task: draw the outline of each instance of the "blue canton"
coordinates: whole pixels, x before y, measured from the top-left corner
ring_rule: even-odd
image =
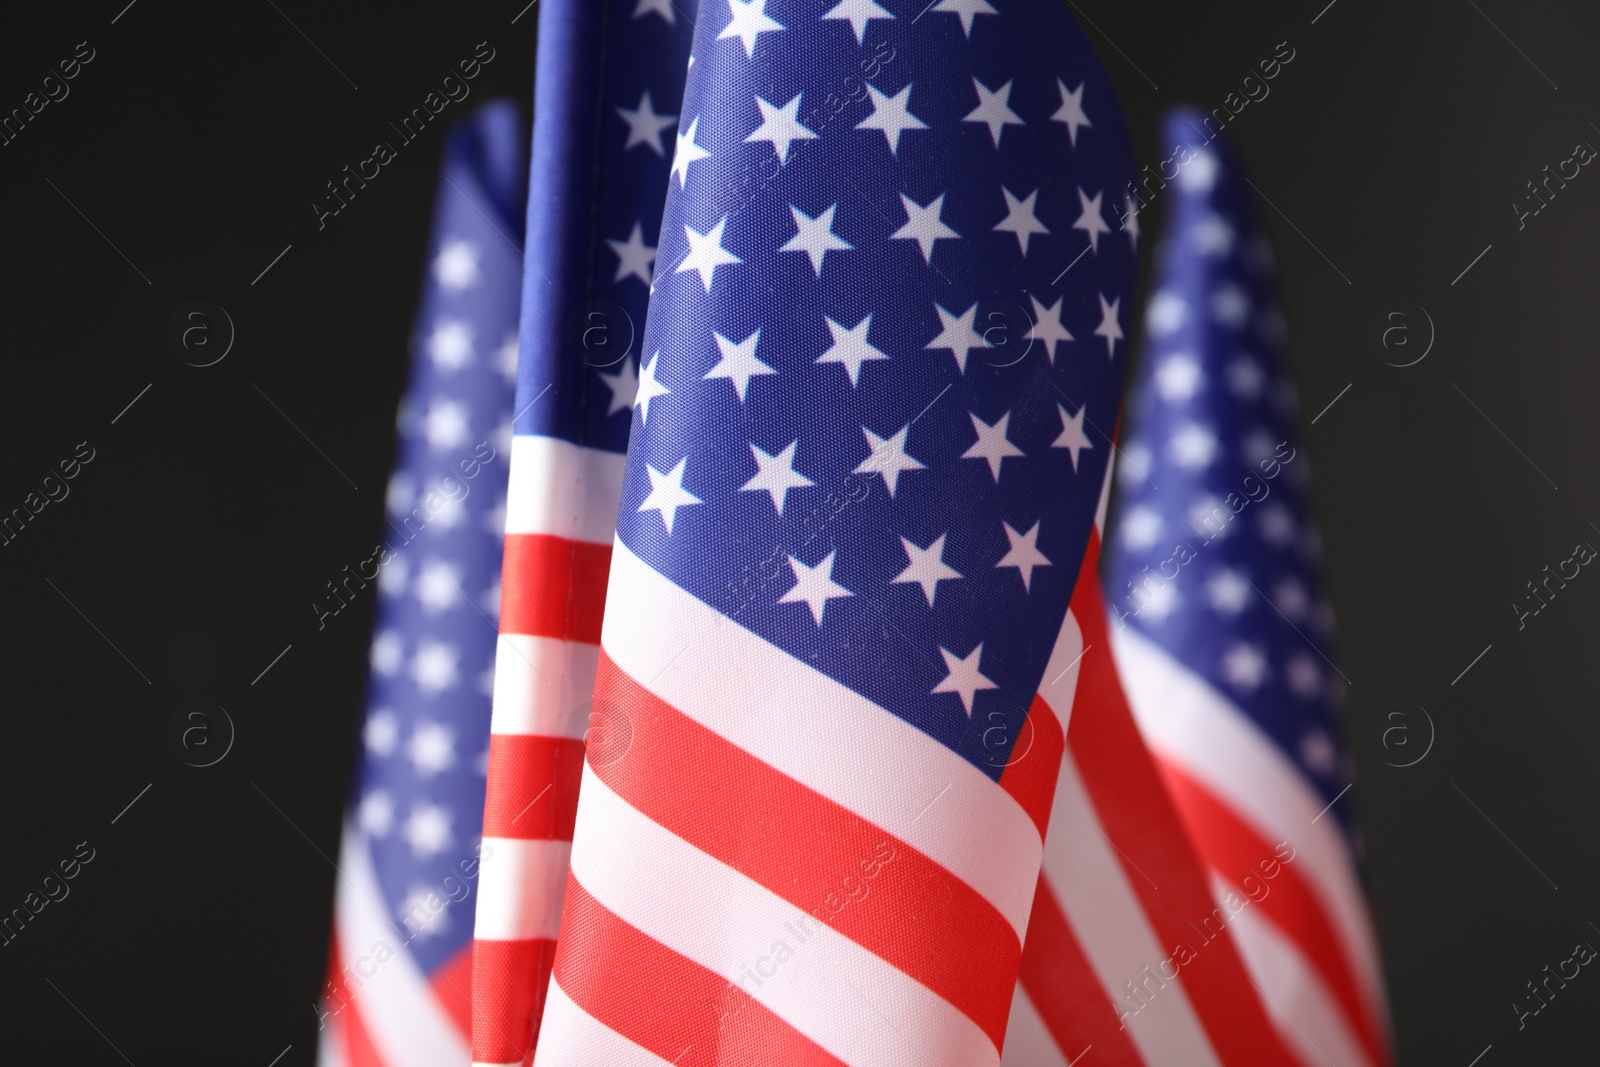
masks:
[[[1129,407],[1129,431],[1118,476],[1119,501],[1107,552],[1107,594],[1115,619],[1136,629],[1209,682],[1247,715],[1331,803],[1350,779],[1336,718],[1345,682],[1333,662],[1333,621],[1319,571],[1320,545],[1310,503],[1309,460],[1297,445],[1295,392],[1288,372],[1285,329],[1272,282],[1272,254],[1254,213],[1254,193],[1227,143],[1205,137],[1202,114],[1184,110],[1169,116],[1163,144],[1184,146],[1176,178],[1163,193],[1170,216],[1166,240],[1157,252],[1157,286],[1146,313],[1146,349]]]
[[[677,129],[619,521],[621,541],[676,584],[807,664],[900,716],[997,777],[1038,687],[1080,567],[1104,477],[1119,401],[1134,269],[1134,230],[1119,227],[1134,159],[1115,95],[1089,45],[1060,3],[1022,0],[704,0]]]
[[[475,902],[460,865],[474,859],[482,825],[515,367],[522,209],[527,170],[522,119],[512,104],[484,104],[448,137],[409,385],[401,405],[396,469],[388,490],[387,559],[379,569],[375,635],[354,818],[372,854],[390,922],[426,974],[470,946]]]

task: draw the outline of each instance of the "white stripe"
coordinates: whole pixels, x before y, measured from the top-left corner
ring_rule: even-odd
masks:
[[[1069,610],[1066,614],[1039,686],[1039,695],[1057,716],[1064,737],[1069,727],[1071,712],[1084,658],[1084,648],[1081,626],[1074,613]],[[1103,655],[1107,650],[1099,650]]]
[[[502,633],[498,640],[494,672],[491,732],[498,734],[515,734],[582,739],[588,726],[588,711],[594,688],[598,647],[559,639]]]
[[[586,1067],[591,1064],[609,1067],[670,1067],[669,1062],[634,1043],[593,1018],[571,999],[552,976],[548,988],[537,1049],[533,1062],[536,1067]]]
[[[626,459],[623,454],[588,448],[552,437],[519,435],[512,440],[506,522],[507,534],[541,534],[600,544],[610,543],[614,535]]]
[[[1067,1059],[1056,1046],[1053,1038],[1019,981],[1015,991],[1005,1037],[1004,1051],[1001,1062],[1002,1067],[1066,1067]]]
[[[1348,1025],[1334,997],[1298,948],[1271,924],[1271,920],[1248,905],[1235,915],[1230,924],[1238,949],[1266,1001],[1265,1010],[1283,1039],[1307,1067],[1374,1067],[1355,1032]],[[1220,898],[1235,888],[1213,874],[1212,892]]]
[[[1025,931],[1041,849],[1037,826],[1018,803],[978,768],[920,730],[750,632],[653,571],[619,540],[615,543],[601,646],[620,668],[678,710],[755,757],[899,838],[963,880],[1006,917],[1021,939]],[[884,774],[883,754],[893,754],[894,774]]]
[[[317,1060],[318,1067],[347,1067],[347,1061],[344,1055],[344,1026],[335,1015],[326,1018],[319,1034]],[[323,1004],[324,1011],[329,1006]]]
[[[389,1067],[426,1067],[470,1061],[470,1050],[429,987],[427,980],[395,931],[384,921],[389,910],[379,889],[370,853],[354,823],[346,822],[340,854],[341,879],[335,903],[335,928],[341,964],[349,977],[338,980],[350,1008],[360,1014],[366,1032]],[[392,953],[392,957],[377,963],[377,956]]]
[[[1056,794],[1068,803],[1056,803],[1044,856],[1045,877],[1117,1014],[1127,1013],[1122,1022],[1149,1067],[1219,1067],[1219,1061],[1182,984],[1184,978],[1180,960],[1168,964],[1172,950],[1161,945],[1118,858],[1098,826],[1098,814],[1084,786],[1071,750],[1064,759]],[[1143,990],[1143,1001],[1125,987],[1130,981]],[[1176,980],[1163,976],[1177,970]]]
[[[1375,1014],[1382,1016],[1382,981],[1373,929],[1348,843],[1334,818],[1317,819],[1326,803],[1274,744],[1246,715],[1200,677],[1130,626],[1115,633],[1113,643],[1120,674],[1140,729],[1155,754],[1180,766],[1270,842],[1288,841],[1296,851],[1294,861],[1322,904],[1356,972],[1357,982]]]
[[[734,869],[693,847],[631,807],[585,766],[572,859],[573,878],[609,911],[679,954],[735,984],[818,1045],[853,1067],[929,1067],[946,1064],[974,1067],[998,1063],[998,1053],[982,1029],[958,1009],[893,966]]]
[[[556,939],[571,847],[570,842],[550,840],[524,840],[485,836],[474,937],[480,940],[503,940]]]

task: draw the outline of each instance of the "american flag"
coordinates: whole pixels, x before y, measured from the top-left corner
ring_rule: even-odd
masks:
[[[540,1064],[998,1064],[1063,741],[1036,698],[1091,536],[1109,453],[1085,428],[1117,412],[1133,273],[1133,249],[1112,232],[1121,193],[1134,169],[1110,83],[1065,9],[1056,2],[705,0],[684,93],[612,552],[594,699],[609,729],[584,766],[558,943],[538,1040]],[[584,21],[551,6],[540,28]]]
[[[522,211],[526,174],[524,118],[510,103],[485,104],[448,136],[410,378],[400,409],[397,466],[388,490],[382,542],[353,573],[376,581],[376,623],[359,772],[340,852],[330,970],[320,1011],[322,1067],[393,1067],[468,1064],[471,943],[490,714],[490,670],[494,651],[513,386]],[[326,628],[348,621],[326,617]]]
[[[1379,960],[1357,862],[1358,844],[1349,803],[1351,771],[1336,719],[1345,680],[1334,657],[1332,616],[1319,578],[1319,540],[1309,504],[1309,464],[1295,437],[1296,401],[1286,364],[1284,322],[1273,293],[1270,250],[1254,215],[1252,189],[1224,140],[1206,140],[1202,114],[1179,111],[1166,122],[1164,144],[1185,146],[1167,198],[1171,225],[1146,316],[1148,352],[1133,403],[1108,575],[1113,622],[1112,643],[1134,713],[1209,872],[1213,891],[1273,1022],[1302,1063],[1377,1067],[1390,1059]]]
[[[554,954],[586,738],[592,760],[616,747],[624,728],[591,702],[629,424],[640,379],[640,344],[671,165],[693,24],[694,0],[545,0],[540,15],[515,424],[512,440],[501,610],[484,824],[485,853],[478,904],[473,982],[473,1063],[522,1064],[533,1049]]]

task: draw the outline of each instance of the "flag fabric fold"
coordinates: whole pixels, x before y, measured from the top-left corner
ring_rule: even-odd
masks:
[[[1207,137],[1200,113],[1177,111],[1165,123],[1165,143],[1179,146],[1179,172],[1166,192],[1170,222],[1146,319],[1148,350],[1132,405],[1107,577],[1113,619],[1112,642],[1129,702],[1209,873],[1214,893],[1271,1019],[1302,1063],[1376,1067],[1390,1062],[1381,969],[1357,862],[1359,846],[1350,799],[1351,770],[1337,721],[1345,680],[1333,657],[1333,623],[1320,578],[1320,545],[1310,505],[1309,464],[1296,439],[1294,392],[1285,361],[1286,330],[1273,292],[1271,251],[1255,217],[1252,191],[1227,139]]]
[[[523,1064],[535,1045],[561,912],[584,749],[605,754],[618,726],[591,702],[630,415],[639,383],[639,351],[689,49],[695,0],[547,0],[540,5],[535,100],[509,494],[504,523],[503,603],[494,672],[493,714],[484,815],[484,850],[472,977],[472,1062],[479,1064]]]
[[[362,596],[376,596],[376,621],[358,775],[340,850],[329,973],[318,1010],[322,1067],[401,1067],[468,1063],[472,908],[480,872],[479,842],[490,713],[489,679],[499,598],[499,573],[519,288],[521,220],[527,166],[524,120],[514,104],[485,103],[447,136],[408,387],[401,402],[395,471],[388,487],[383,538],[363,562],[344,568],[317,609],[321,628],[337,627],[342,607]]]
[[[1037,695],[1089,544],[1111,449],[1091,443],[1084,425],[1118,411],[1134,259],[1109,222],[1133,173],[1131,148],[1108,79],[1065,9],[1054,3],[801,3],[796,0],[707,0],[700,14],[678,125],[599,639],[593,707],[608,728],[583,765],[555,963],[538,1035],[539,1064],[784,1063],[962,1065],[999,1063],[1064,739]]]

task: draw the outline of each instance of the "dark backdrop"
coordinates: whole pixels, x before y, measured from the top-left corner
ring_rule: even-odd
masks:
[[[1,147],[0,513],[20,505],[64,459],[94,456],[0,555],[4,730],[0,746],[0,911],[10,911],[84,841],[95,857],[18,938],[0,950],[0,1061],[175,1064],[311,1062],[341,811],[348,788],[369,643],[370,599],[317,631],[310,601],[376,540],[444,123],[436,123],[319,232],[311,202],[482,40],[497,50],[473,94],[530,97],[534,7],[513,24],[524,2],[361,4],[102,0],[5,15],[0,37],[0,112],[10,111],[85,40],[95,56],[14,142]],[[1583,140],[1600,146],[1599,12],[1587,5],[1484,0],[1188,3],[1084,1],[1077,11],[1119,87],[1144,159],[1157,161],[1156,118],[1172,102],[1217,106],[1286,40],[1296,57],[1230,124],[1270,202],[1304,413],[1319,494],[1369,865],[1403,1064],[1594,1063],[1600,979],[1581,976],[1520,1030],[1512,1004],[1530,980],[1600,934],[1593,682],[1600,579],[1581,576],[1520,630],[1513,601],[1585,539],[1600,545],[1593,344],[1600,179],[1584,171],[1520,229],[1512,203]],[[165,338],[173,310],[195,298],[225,307],[238,333],[227,359],[203,370],[181,364]],[[173,712],[193,698],[222,705],[238,731],[228,758],[208,769],[182,765],[166,743]],[[1381,348],[1373,321],[1400,307],[1403,320],[1410,349]]]

